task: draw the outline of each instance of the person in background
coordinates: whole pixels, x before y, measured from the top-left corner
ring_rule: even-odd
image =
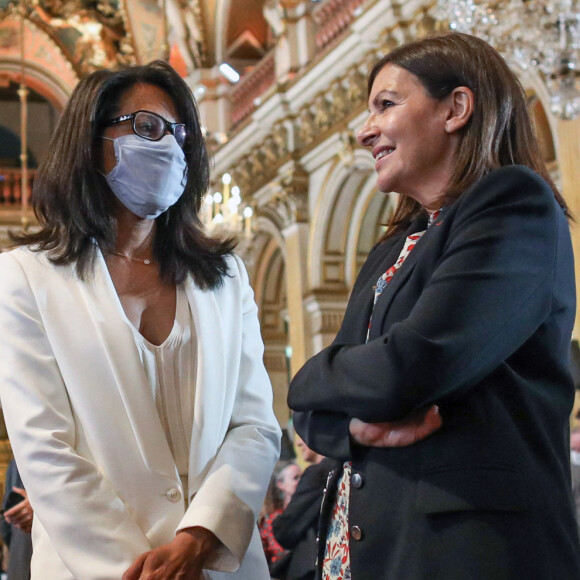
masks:
[[[32,553],[32,546],[31,533],[33,517],[33,511],[25,490],[15,461],[11,459],[6,474],[6,482],[5,493],[2,505],[3,514],[2,529],[2,538],[9,551],[7,574],[9,580],[30,580],[30,564]],[[19,494],[24,499],[9,509],[6,508],[11,500],[11,493]]]
[[[117,71],[99,70],[80,81],[62,115],[36,179],[32,198],[40,229],[13,236],[16,248],[0,255],[0,352],[0,396],[15,457],[34,510],[32,580],[143,580],[206,579],[267,580],[269,574],[255,523],[279,451],[280,429],[272,409],[272,388],[262,360],[263,351],[256,306],[244,264],[232,253],[236,242],[207,237],[198,214],[209,183],[209,162],[193,96],[186,82],[166,63],[159,61]]]
[[[566,203],[551,180],[541,156],[528,110],[525,91],[502,57],[483,40],[460,32],[430,36],[398,47],[375,63],[368,80],[368,116],[356,139],[373,153],[379,191],[400,193],[399,202],[388,229],[370,253],[353,287],[342,325],[333,343],[308,361],[290,384],[288,399],[297,433],[317,452],[342,461],[323,503],[319,563],[322,580],[502,580],[580,578],[580,548],[571,489],[569,441],[569,418],[575,398],[570,368],[570,341],[575,315],[574,263]],[[401,438],[401,424],[407,427],[407,436]]]
[[[270,571],[277,561],[285,555],[285,551],[278,543],[274,537],[272,529],[272,525],[275,520],[283,511],[289,503],[295,491],[301,476],[301,470],[294,460],[286,460],[278,462],[272,475],[264,504],[262,518],[259,524],[260,534],[265,555]]]
[[[282,548],[289,551],[289,555],[285,560],[283,566],[270,568],[273,577],[288,580],[314,580],[316,570],[315,565],[317,557],[317,530],[323,493],[328,477],[340,465],[334,459],[326,458],[309,448],[297,434],[295,440],[295,445],[300,451],[305,462],[310,464],[303,472],[295,491],[288,505],[273,522],[272,527],[275,539]]]

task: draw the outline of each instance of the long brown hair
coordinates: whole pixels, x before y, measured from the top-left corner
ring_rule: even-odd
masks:
[[[392,64],[407,70],[417,78],[432,99],[443,99],[459,86],[467,86],[474,93],[474,108],[472,116],[463,130],[462,143],[456,155],[455,166],[448,188],[440,200],[440,207],[448,205],[488,172],[498,167],[519,164],[526,166],[544,178],[551,187],[555,197],[567,216],[571,217],[566,204],[549,175],[542,157],[527,108],[525,92],[520,82],[497,51],[484,41],[471,35],[453,32],[430,36],[398,47],[378,61],[373,67],[368,78],[368,91],[369,95],[377,75],[384,66]],[[422,211],[421,204],[406,196],[401,196],[385,238],[404,228]]]
[[[196,106],[190,88],[171,66],[159,60],[146,65],[128,67],[116,72],[105,70],[98,71],[81,80],[73,92],[51,140],[47,153],[39,167],[32,198],[34,210],[41,227],[38,232],[11,235],[15,245],[28,245],[34,250],[45,250],[53,263],[58,265],[74,263],[81,279],[91,272],[98,247],[105,253],[114,251],[117,225],[114,215],[114,199],[103,175],[99,172],[102,132],[107,121],[117,115],[121,96],[137,84],[150,84],[161,88],[171,97],[180,119],[187,126],[188,136],[183,148],[186,157],[188,180],[183,194],[177,203],[157,218],[153,251],[159,263],[161,275],[168,282],[181,283],[189,273],[201,288],[214,288],[219,286],[227,272],[225,257],[235,246],[234,239],[218,240],[206,235],[199,217],[202,199],[209,186],[209,157],[202,133]]]

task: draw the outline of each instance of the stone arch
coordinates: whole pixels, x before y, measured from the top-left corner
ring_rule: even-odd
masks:
[[[536,71],[530,68],[525,70],[517,68],[514,69],[526,92],[529,113],[533,121],[543,159],[556,185],[561,189],[559,162],[558,119],[549,112],[551,100],[547,85]]]
[[[375,183],[374,165],[371,154],[361,148],[354,151],[354,160],[352,164],[336,163],[329,169],[324,187],[319,194],[310,235],[309,268],[309,278],[313,289],[328,288],[351,288],[364,258],[381,233],[381,224],[385,223],[396,201],[396,195],[380,193],[376,190]]]
[[[24,24],[25,43],[24,60],[24,80],[26,85],[47,99],[58,111],[62,111],[68,99],[79,79],[72,64],[50,36],[30,21],[25,19]],[[11,14],[0,23],[0,31],[5,40],[0,51],[0,75],[15,82],[21,82],[21,20],[17,17]]]
[[[287,353],[288,339],[288,327],[286,293],[286,254],[282,235],[276,223],[264,216],[257,216],[257,232],[252,241],[252,283],[258,308],[262,335],[265,346],[264,362],[273,386],[274,410],[279,421],[283,425],[288,422],[289,412],[286,402],[289,379],[289,370]]]
[[[398,200],[398,195],[394,193],[386,194],[377,190],[376,185],[376,176],[373,169],[371,173],[367,174],[367,179],[361,183],[356,196],[356,201],[353,207],[352,219],[349,226],[348,239],[345,255],[345,281],[348,288],[352,288],[357,275],[369,252],[379,239],[386,229],[386,225],[392,215]]]
[[[10,129],[1,125],[0,126],[0,162],[3,166],[7,166],[5,161],[10,160],[15,162],[9,166],[17,167],[20,159],[21,149],[21,141],[20,136]],[[36,167],[37,161],[32,151],[28,148],[27,153],[30,167]]]

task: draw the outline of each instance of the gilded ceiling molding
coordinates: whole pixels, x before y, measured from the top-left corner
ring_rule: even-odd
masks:
[[[292,158],[297,158],[320,143],[332,133],[338,131],[344,131],[349,119],[360,113],[365,104],[366,96],[366,77],[357,66],[348,69],[343,77],[335,82],[331,91],[321,90],[312,102],[305,105],[294,115],[280,121],[273,126],[270,134],[263,140],[259,146],[249,151],[236,165],[231,171],[236,182],[247,195],[256,191],[265,184],[275,179],[281,166]],[[351,136],[344,135],[344,145],[341,152],[346,158],[352,155],[355,146]]]
[[[296,223],[303,223],[309,221],[308,194],[309,175],[297,163],[291,163],[285,169],[268,187],[271,196],[267,205],[270,205],[281,220],[282,224],[282,230]]]
[[[168,28],[167,32],[168,36],[167,42],[177,45],[186,63],[189,74],[195,69],[200,69],[207,65],[208,59],[208,47],[203,18],[202,9],[199,0],[163,0]]]
[[[133,48],[125,29],[125,20],[123,10],[116,0],[30,0],[26,2],[0,2],[0,21],[11,14],[22,14],[51,39],[52,43],[57,45],[65,57],[72,65],[78,78],[102,68],[117,68],[121,65],[133,62]]]
[[[181,1],[190,5],[190,10],[193,15],[196,29],[199,36],[197,41],[200,45],[201,59],[200,68],[210,66],[210,59],[208,41],[206,30],[204,14],[204,8],[203,3],[198,0],[181,0]]]
[[[138,64],[145,64],[156,59],[168,60],[168,50],[165,25],[160,26],[164,21],[165,17],[162,6],[157,0],[125,0],[120,7],[127,27],[127,36],[133,47],[134,60]]]
[[[78,72],[65,51],[44,28],[38,27],[37,22],[24,18],[24,38],[25,42],[24,59],[25,80],[27,85],[46,97],[57,109],[61,110],[79,80]],[[0,21],[0,75],[7,77],[15,82],[20,82],[21,66],[21,17],[13,13],[7,13]]]
[[[254,149],[238,162],[231,172],[236,183],[246,193],[254,192],[270,180],[276,174],[279,167],[288,160],[290,151],[289,144],[289,137],[287,124],[280,122],[273,126],[271,133],[265,138],[260,147]]]

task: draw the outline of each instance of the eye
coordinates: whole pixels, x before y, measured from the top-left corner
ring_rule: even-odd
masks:
[[[385,110],[395,105],[392,101],[385,98],[381,98],[379,102],[379,109],[381,110]]]
[[[156,133],[156,128],[157,124],[148,120],[139,121],[137,124],[136,123],[139,134],[147,136],[151,136]]]

